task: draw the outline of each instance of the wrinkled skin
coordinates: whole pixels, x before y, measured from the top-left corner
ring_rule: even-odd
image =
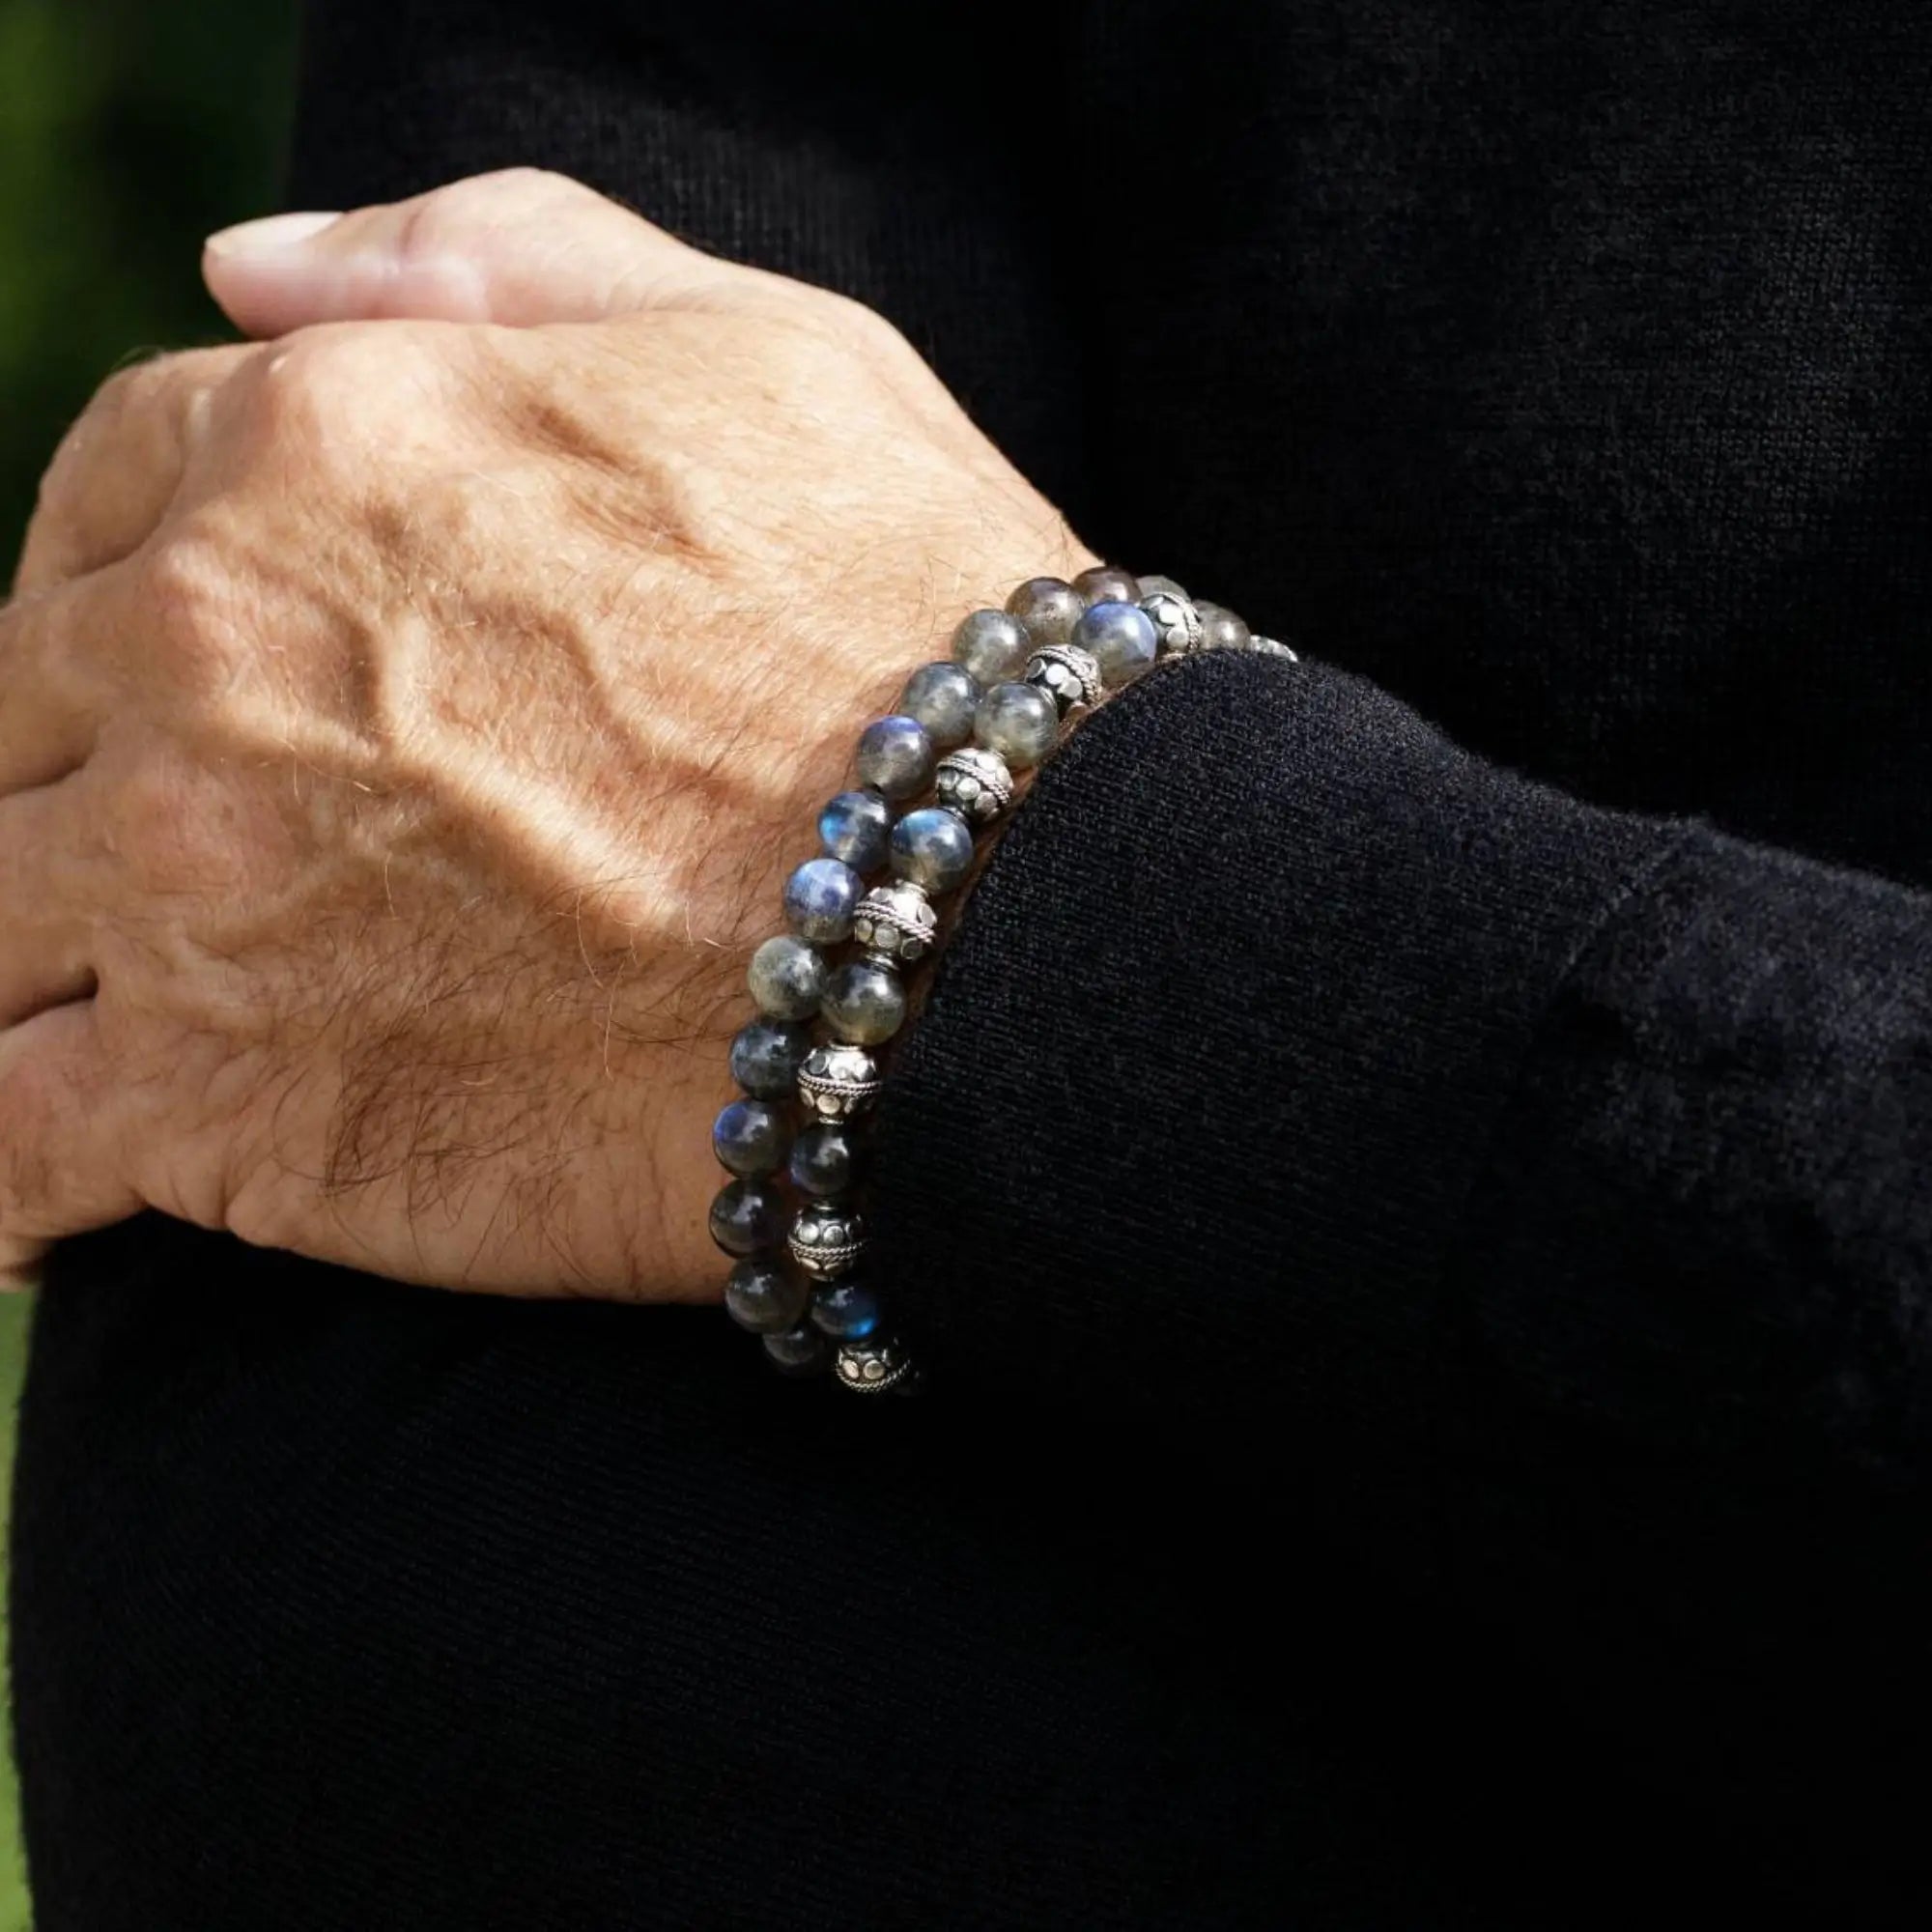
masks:
[[[50,1240],[150,1207],[244,1238],[427,1284],[519,1293],[709,1297],[724,1270],[706,1236],[709,1118],[727,1092],[721,1042],[746,1014],[741,975],[862,725],[966,611],[1020,578],[1093,561],[886,323],[841,298],[700,256],[572,183],[518,172],[348,217],[271,255],[215,244],[209,281],[244,330],[275,340],[158,359],[111,380],[54,459],[0,636],[0,1270],[24,1278]]]

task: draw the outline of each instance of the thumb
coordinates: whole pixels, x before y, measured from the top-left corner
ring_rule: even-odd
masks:
[[[216,233],[206,244],[202,270],[211,294],[243,333],[263,339],[325,322],[395,319],[527,325],[600,320],[753,276],[753,272],[701,254],[584,185],[562,176],[535,169],[516,169],[464,180],[412,199],[341,214],[290,213]]]

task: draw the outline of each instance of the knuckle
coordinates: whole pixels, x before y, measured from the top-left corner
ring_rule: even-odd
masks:
[[[541,214],[567,216],[570,213],[605,201],[594,190],[565,175],[539,167],[518,166],[466,178],[423,195],[406,210],[397,240],[398,253],[406,260],[439,258],[473,243],[480,228]]]
[[[184,525],[152,545],[139,561],[137,595],[142,636],[152,666],[171,684],[200,685],[211,674],[224,679],[232,668],[237,638],[232,605],[233,591],[219,543],[213,535]]]
[[[407,408],[421,406],[426,389],[434,393],[440,352],[445,353],[451,329],[418,323],[350,324],[309,327],[260,353],[250,402],[250,426],[256,438],[281,451],[327,465],[336,451],[365,465],[371,443],[388,436]]]

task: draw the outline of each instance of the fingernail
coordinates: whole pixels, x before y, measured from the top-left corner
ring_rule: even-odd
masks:
[[[341,219],[338,213],[304,212],[280,214],[235,225],[210,236],[205,245],[209,253],[223,256],[244,256],[267,255],[303,243]]]

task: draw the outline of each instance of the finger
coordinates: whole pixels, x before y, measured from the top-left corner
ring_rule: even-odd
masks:
[[[0,1287],[29,1287],[51,1241],[125,1219],[145,1205],[123,1178],[118,1146],[124,1106],[98,1029],[96,1003],[85,1001],[52,1009],[0,1033]]]
[[[91,831],[97,816],[85,772],[0,799],[0,1029],[14,1026],[55,1007],[92,995],[95,981],[92,949],[96,910],[112,901],[102,890],[105,856]]]
[[[0,795],[59,781],[84,764],[114,703],[112,660],[128,616],[123,565],[116,566],[18,598],[0,610]]]
[[[204,259],[204,276],[216,300],[243,332],[265,338],[324,322],[401,318],[525,326],[601,319],[672,301],[725,285],[777,280],[700,253],[600,194],[565,177],[532,169],[519,169],[464,180],[412,200],[340,215],[288,214],[243,225],[211,237]]]
[[[186,463],[206,429],[212,398],[255,352],[240,346],[168,355],[122,371],[107,381],[63,440],[42,482],[39,506],[28,530],[15,582],[15,592],[30,593],[103,567],[132,554],[157,526],[176,496]]]

